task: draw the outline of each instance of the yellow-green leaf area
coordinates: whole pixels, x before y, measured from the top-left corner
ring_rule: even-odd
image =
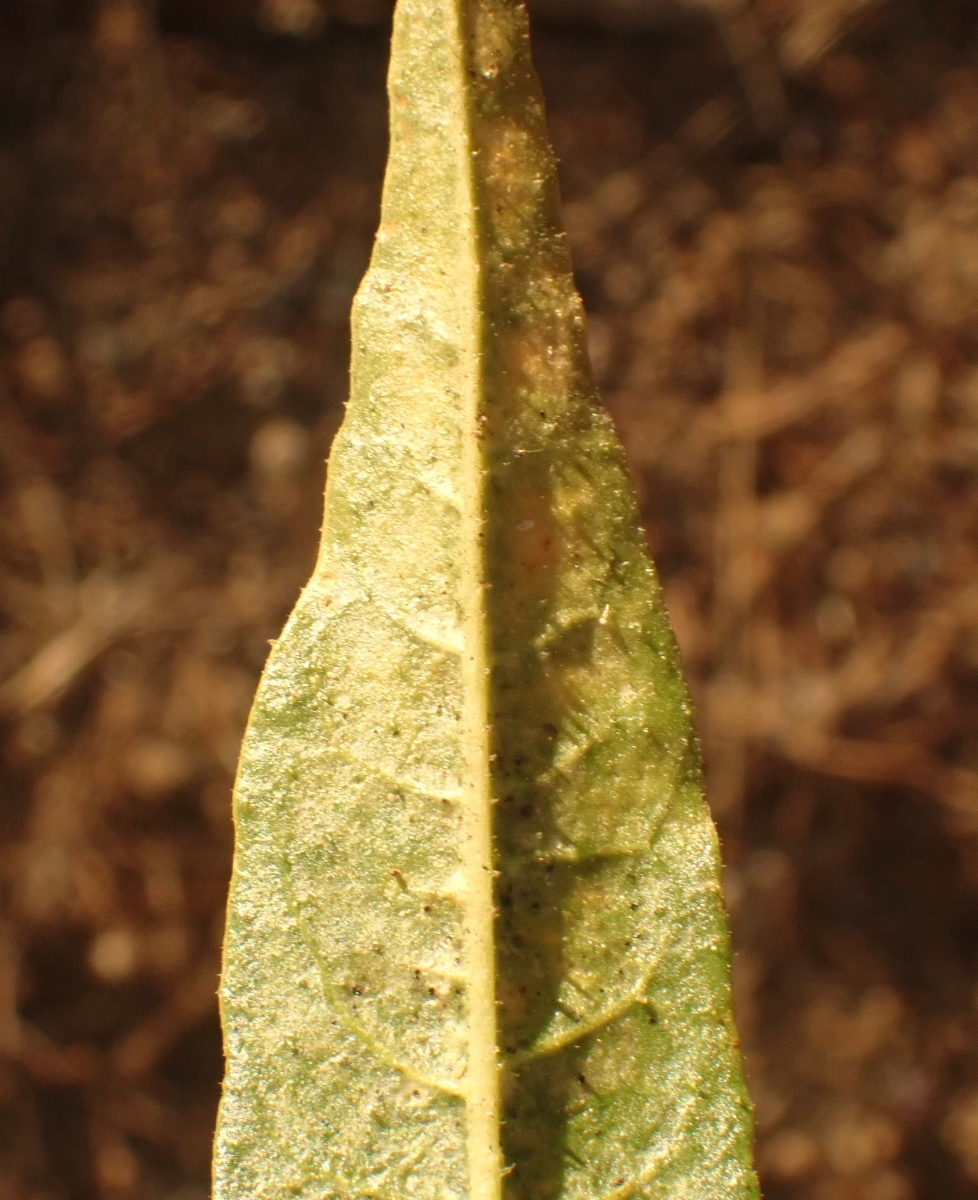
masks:
[[[559,221],[555,176],[522,6],[513,0],[399,0],[390,72],[391,148],[377,246],[354,306],[351,401],[330,458],[322,546],[316,569],[267,664],[243,749],[235,800],[237,845],[221,996],[228,1062],[215,1155],[215,1200],[364,1197],[392,1200],[582,1200],[755,1198],[750,1121],[730,1010],[728,951],[716,838],[702,796],[696,743],[678,659],[617,441],[590,382],[581,310]]]

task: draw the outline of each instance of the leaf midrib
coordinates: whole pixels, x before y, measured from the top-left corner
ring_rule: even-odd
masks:
[[[464,766],[461,870],[464,876],[464,958],[467,976],[468,1049],[465,1082],[467,1114],[466,1136],[471,1200],[500,1200],[502,1192],[498,1046],[497,1037],[494,920],[494,873],[488,696],[488,626],[486,606],[484,487],[485,472],[480,434],[483,320],[480,292],[471,120],[467,91],[467,57],[462,0],[451,0],[452,31],[460,52],[453,56],[460,128],[456,141],[461,202],[462,284],[465,292],[462,325],[468,341],[462,361],[470,365],[464,389],[462,487],[462,653]]]

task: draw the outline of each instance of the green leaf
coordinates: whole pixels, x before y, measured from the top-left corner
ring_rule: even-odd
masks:
[[[316,569],[270,658],[250,722],[236,790],[237,851],[230,903],[222,1000],[228,1063],[216,1148],[216,1200],[352,1197],[423,1200],[624,1200],[628,1197],[744,1200],[758,1195],[750,1163],[750,1119],[732,1025],[717,842],[701,793],[698,753],[677,654],[616,439],[588,374],[582,308],[573,287],[538,86],[531,70],[525,12],[515,0],[401,0],[395,19],[390,77],[391,147],[378,242],[354,307],[352,400],[331,454],[322,545]]]

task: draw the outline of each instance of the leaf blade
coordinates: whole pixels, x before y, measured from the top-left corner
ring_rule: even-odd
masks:
[[[223,1004],[229,1064],[215,1157],[217,1200],[249,1196],[529,1197],[713,1196],[721,1186],[743,1200],[757,1195],[749,1160],[750,1123],[734,1046],[715,835],[701,797],[697,754],[679,664],[615,436],[589,381],[580,307],[558,221],[556,187],[522,9],[510,0],[401,0],[396,17],[390,82],[392,144],[378,244],[355,306],[352,402],[331,456],[322,549],[316,571],[267,666],[244,747],[237,789],[237,859],[230,903]]]

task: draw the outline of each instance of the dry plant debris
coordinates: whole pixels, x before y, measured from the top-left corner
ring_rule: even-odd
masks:
[[[864,8],[801,0],[748,10],[761,50],[739,54],[724,23],[701,15],[644,34],[541,27],[536,45],[563,175],[568,230],[591,320],[592,359],[626,445],[700,712],[712,797],[724,838],[738,955],[737,982],[767,1200],[965,1200],[978,1184],[978,337],[978,59],[970,5],[902,0]],[[0,20],[0,262],[0,780],[0,1194],[18,1200],[204,1200],[220,1062],[214,991],[230,846],[228,794],[240,733],[264,654],[312,562],[324,459],[345,395],[348,305],[370,248],[385,141],[383,29],[300,22],[302,3],[253,5],[243,26],[233,3],[161,4],[162,32],[136,0],[109,0],[46,25],[17,3]]]

